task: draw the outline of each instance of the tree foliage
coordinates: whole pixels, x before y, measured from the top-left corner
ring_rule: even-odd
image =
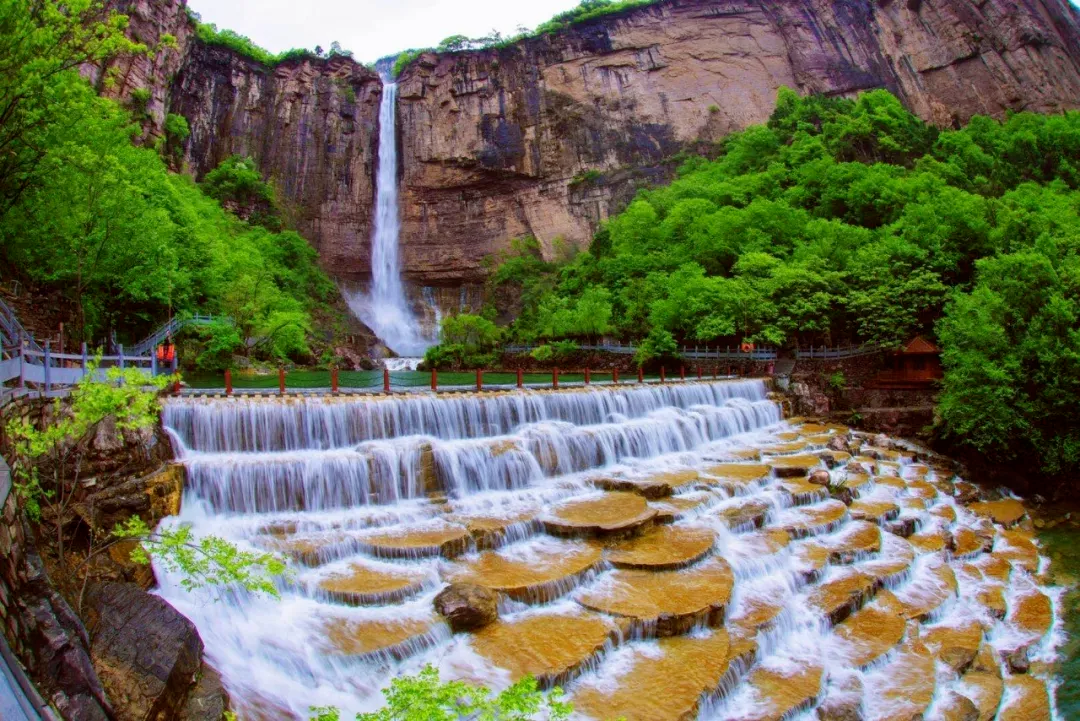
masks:
[[[539,691],[536,680],[532,677],[526,677],[494,696],[486,687],[472,685],[461,681],[441,681],[437,670],[429,664],[415,676],[403,676],[394,679],[384,693],[387,704],[376,712],[356,714],[357,721],[457,721],[461,719],[474,719],[478,721],[530,721],[544,719],[551,721],[565,721],[573,710],[570,704],[562,700],[562,691],[557,687],[546,694]],[[311,708],[311,721],[340,721],[340,711],[331,707]]]
[[[274,554],[245,551],[217,536],[196,537],[190,525],[150,529],[140,517],[132,516],[125,522],[114,527],[112,534],[117,541],[130,540],[138,543],[129,555],[135,563],[148,564],[153,557],[169,572],[181,574],[180,586],[189,592],[207,587],[228,588],[240,588],[252,593],[265,594],[278,599],[281,595],[273,580],[287,572],[286,562]]]
[[[89,438],[106,419],[113,419],[118,432],[143,430],[156,423],[160,409],[157,394],[171,379],[164,376],[152,377],[137,368],[109,368],[101,379],[98,372],[99,362],[95,360],[88,363],[87,374],[74,386],[67,403],[57,398],[43,424],[20,417],[10,420],[5,430],[13,451],[11,457],[15,488],[29,517],[36,522],[41,520],[43,507],[47,507],[55,529],[58,557],[62,567],[66,562],[64,546],[66,513],[78,490],[83,457],[87,451]]]
[[[669,186],[643,191],[597,233],[590,249],[565,262],[544,262],[534,241],[524,241],[494,260],[489,292],[515,317],[505,332],[517,342],[543,343],[595,334],[575,313],[601,295],[612,305],[606,333],[639,343],[639,363],[672,354],[679,344],[737,345],[744,341],[775,345],[864,343],[896,346],[918,333],[939,339],[947,372],[941,406],[944,433],[988,457],[1032,463],[1053,474],[1080,467],[1080,430],[1069,410],[1080,398],[1075,379],[1077,258],[1080,247],[1080,112],[1051,115],[1016,113],[1001,121],[976,116],[960,130],[938,130],[920,121],[886,91],[867,92],[854,99],[803,97],[782,88],[769,122],[726,137],[715,160],[690,156]]]
[[[204,312],[235,315],[242,336],[271,339],[252,348],[269,355],[303,357],[311,312],[334,288],[317,266],[314,250],[294,232],[283,232],[271,189],[248,159],[232,158],[210,174],[202,189],[185,176],[171,174],[157,152],[132,144],[138,130],[129,112],[111,100],[99,97],[78,72],[79,64],[145,50],[122,35],[127,20],[88,0],[60,5],[44,0],[0,0],[0,68],[0,138],[0,259],[7,273],[68,297],[76,308],[76,321],[69,338],[97,342],[115,332],[120,341],[138,340],[170,314]],[[179,146],[190,131],[182,117],[169,115],[165,125],[169,144]],[[252,198],[259,201],[245,223],[225,211],[221,204]]]
[[[501,330],[490,320],[481,316],[469,314],[458,314],[445,317],[441,322],[440,333],[441,343],[428,349],[425,354],[425,365],[430,368],[482,368],[494,365],[497,357],[495,351],[502,337]]]

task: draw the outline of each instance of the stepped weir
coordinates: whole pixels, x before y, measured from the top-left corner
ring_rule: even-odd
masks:
[[[211,663],[221,671],[241,719],[308,718],[310,706],[337,706],[347,714],[376,709],[388,680],[432,663],[443,676],[501,688],[528,674],[545,686],[562,685],[581,718],[632,720],[832,718],[1050,718],[1053,701],[1039,663],[1052,657],[1058,638],[1058,591],[1040,585],[1042,558],[1025,526],[1023,506],[1012,500],[964,505],[970,485],[954,477],[944,462],[891,439],[855,433],[842,426],[785,420],[759,380],[666,385],[355,399],[334,397],[169,399],[162,417],[189,477],[180,521],[247,547],[288,556],[293,573],[280,580],[281,600],[231,593],[219,601],[181,591],[179,580],[157,568],[164,596],[198,625]],[[499,597],[499,620],[474,632],[454,634],[432,606],[435,595],[453,581],[484,585]]]

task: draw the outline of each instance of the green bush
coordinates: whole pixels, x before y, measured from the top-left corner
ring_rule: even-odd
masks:
[[[552,360],[555,356],[555,352],[552,346],[548,344],[543,344],[533,349],[530,353],[530,357],[541,363],[545,363]]]
[[[166,117],[164,128],[166,134],[169,139],[181,142],[185,141],[190,137],[191,131],[187,120],[184,116],[172,113],[169,113]]]
[[[378,711],[356,714],[356,721],[456,721],[460,719],[476,719],[486,721],[565,721],[573,710],[572,705],[562,700],[563,692],[557,687],[545,694],[540,691],[534,678],[526,677],[494,696],[488,689],[459,681],[441,681],[435,668],[428,664],[415,676],[405,676],[394,679],[384,693],[386,705]],[[332,707],[312,707],[311,721],[340,721],[340,711]]]
[[[493,262],[492,289],[517,303],[508,336],[529,342],[613,335],[640,343],[637,361],[643,363],[674,354],[680,344],[738,345],[745,340],[768,345],[859,343],[899,346],[917,333],[937,338],[944,351],[945,378],[939,433],[975,453],[1060,474],[1080,470],[1080,434],[1070,412],[1078,400],[1075,323],[1080,247],[1080,112],[1045,115],[1018,112],[1001,121],[976,116],[961,130],[940,130],[922,123],[885,90],[866,92],[856,99],[804,97],[782,88],[769,122],[726,137],[716,158],[686,157],[671,185],[643,191],[596,233],[590,251],[564,261],[543,262],[535,244],[501,256]]]

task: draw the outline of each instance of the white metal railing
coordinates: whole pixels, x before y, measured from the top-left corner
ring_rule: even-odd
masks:
[[[217,320],[228,320],[222,316],[214,316],[210,314],[196,314],[192,316],[173,318],[158,328],[146,338],[133,346],[131,352],[133,356],[141,356],[152,352],[154,348],[167,338],[188,327],[199,325],[207,325]]]
[[[46,342],[42,351],[33,350],[28,343],[14,352],[11,357],[0,361],[0,383],[5,384],[16,382],[15,388],[6,387],[2,398],[4,402],[18,396],[36,392],[48,396],[63,392],[88,375],[92,357],[98,360],[96,374],[98,378],[104,379],[109,368],[140,368],[148,371],[154,376],[159,371],[156,355],[126,355],[121,345],[117,355],[91,356],[84,343],[82,354],[55,353],[51,351],[50,343]]]
[[[801,359],[824,360],[830,360],[875,354],[887,350],[886,346],[874,344],[856,346],[852,345],[839,347],[821,346],[812,346],[796,349],[796,358]]]

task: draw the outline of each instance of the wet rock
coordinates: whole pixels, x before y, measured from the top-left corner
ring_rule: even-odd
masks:
[[[831,438],[827,445],[828,450],[851,453],[850,445],[845,437],[837,435]]]
[[[1049,694],[1045,683],[1027,674],[1021,674],[1006,679],[1005,684],[1007,690],[1006,699],[998,715],[999,721],[1040,721],[1051,718],[1051,710]]]
[[[1011,673],[1016,674],[1028,673],[1030,666],[1028,647],[1024,646],[1004,655],[1004,661],[1008,666]]]
[[[229,696],[225,689],[220,675],[216,670],[204,663],[200,672],[197,683],[190,693],[177,721],[220,721],[229,707]]]
[[[823,469],[812,471],[808,479],[810,483],[818,485],[827,486],[831,485],[831,478],[829,472]]]
[[[972,504],[980,499],[981,495],[981,490],[976,486],[970,483],[960,481],[954,484],[954,496],[959,503],[966,505]]]
[[[938,712],[943,721],[979,721],[980,713],[978,706],[968,697],[951,691],[938,705]]]
[[[574,588],[583,576],[593,570],[601,562],[602,552],[598,545],[566,541],[562,541],[552,544],[544,544],[536,548],[526,557],[510,557],[491,550],[455,565],[446,572],[450,581],[477,584],[525,603],[547,603],[567,593]]]
[[[644,530],[653,523],[658,512],[649,506],[641,495],[622,492],[608,492],[587,498],[571,500],[554,508],[543,520],[546,531],[552,535],[571,536],[625,537]]]
[[[864,463],[857,461],[850,461],[845,467],[846,472],[850,475],[855,475],[855,474],[867,476],[872,475],[872,469],[867,467]]]
[[[973,512],[982,517],[990,518],[995,523],[1008,527],[1015,525],[1026,516],[1026,510],[1020,502],[1014,499],[1003,499],[1005,500],[974,503],[968,508]]]
[[[487,626],[498,619],[498,599],[496,594],[487,588],[478,585],[466,583],[453,583],[440,592],[434,599],[435,610],[445,618],[454,632],[469,631]]]
[[[846,505],[850,507],[855,500],[855,495],[852,489],[842,485],[829,486],[830,495],[832,499],[841,501]]]
[[[201,669],[203,645],[194,624],[162,599],[147,593],[133,584],[106,583],[93,585],[87,594],[88,619],[92,638],[91,657],[95,668],[113,704],[118,721],[153,721],[178,717]]]
[[[840,682],[830,682],[828,695],[817,709],[817,717],[819,721],[864,721],[862,698],[864,693],[862,683],[857,676],[853,675]]]
[[[493,624],[477,633],[471,642],[476,651],[496,665],[509,671],[513,682],[527,676],[533,676],[542,688],[567,684],[593,661],[617,635],[615,625],[608,619],[597,614],[565,614],[548,612]]]

